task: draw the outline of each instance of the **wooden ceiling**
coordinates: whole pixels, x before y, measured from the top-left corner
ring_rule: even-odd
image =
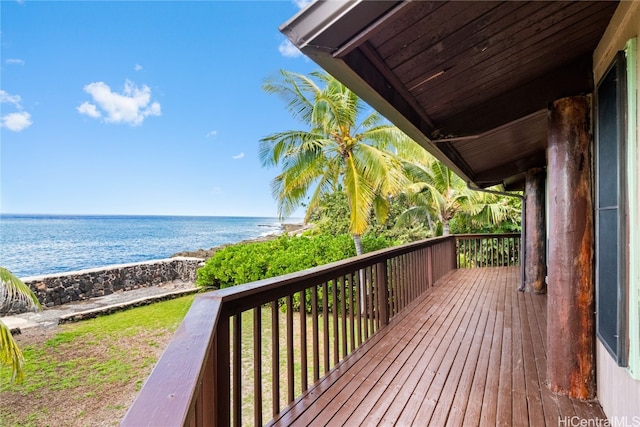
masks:
[[[544,167],[547,143],[546,110],[550,102],[563,97],[593,92],[592,55],[617,6],[617,2],[563,1],[502,2],[492,1],[463,2],[423,1],[407,2],[385,1],[321,1],[312,4],[280,28],[300,49],[459,174],[476,185],[487,186],[499,183],[514,184],[520,182],[524,172],[533,167]]]

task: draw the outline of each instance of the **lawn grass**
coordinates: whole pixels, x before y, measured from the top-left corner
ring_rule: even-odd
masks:
[[[113,421],[116,426],[132,398],[122,399],[123,391],[128,389],[134,395],[141,387],[171,336],[186,314],[196,295],[189,295],[184,297],[140,307],[72,324],[60,325],[53,336],[21,344],[25,360],[25,379],[21,384],[12,383],[10,369],[0,366],[0,425],[93,425],[99,416],[113,414]]]

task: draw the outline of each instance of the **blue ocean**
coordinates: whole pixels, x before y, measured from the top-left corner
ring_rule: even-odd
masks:
[[[277,218],[239,217],[138,216],[78,216],[56,215],[13,215],[1,214],[0,219],[0,264],[19,277],[65,272],[110,265],[166,258],[178,252],[203,249],[282,232],[282,227]]]

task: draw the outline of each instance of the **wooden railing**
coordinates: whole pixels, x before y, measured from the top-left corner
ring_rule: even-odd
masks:
[[[455,251],[473,237],[458,238],[449,236],[404,245],[287,275],[203,294],[197,298],[122,422],[122,426],[188,425],[192,426],[262,424],[273,417],[364,342],[446,273],[455,268],[462,257]]]
[[[456,235],[456,260],[457,268],[491,267],[508,266],[516,266],[520,265],[520,259],[521,249],[520,242],[521,238],[519,233],[509,233],[507,234],[498,234],[486,235],[480,234],[460,235]]]

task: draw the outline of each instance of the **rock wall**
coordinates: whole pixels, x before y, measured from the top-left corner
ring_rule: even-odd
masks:
[[[152,286],[177,280],[196,282],[196,269],[205,261],[201,258],[177,257],[174,258],[137,263],[117,265],[71,272],[22,278],[23,282],[32,289],[44,307],[51,307],[75,301],[85,300],[110,294],[117,292]],[[16,313],[25,311],[19,307],[13,307],[9,312]]]

